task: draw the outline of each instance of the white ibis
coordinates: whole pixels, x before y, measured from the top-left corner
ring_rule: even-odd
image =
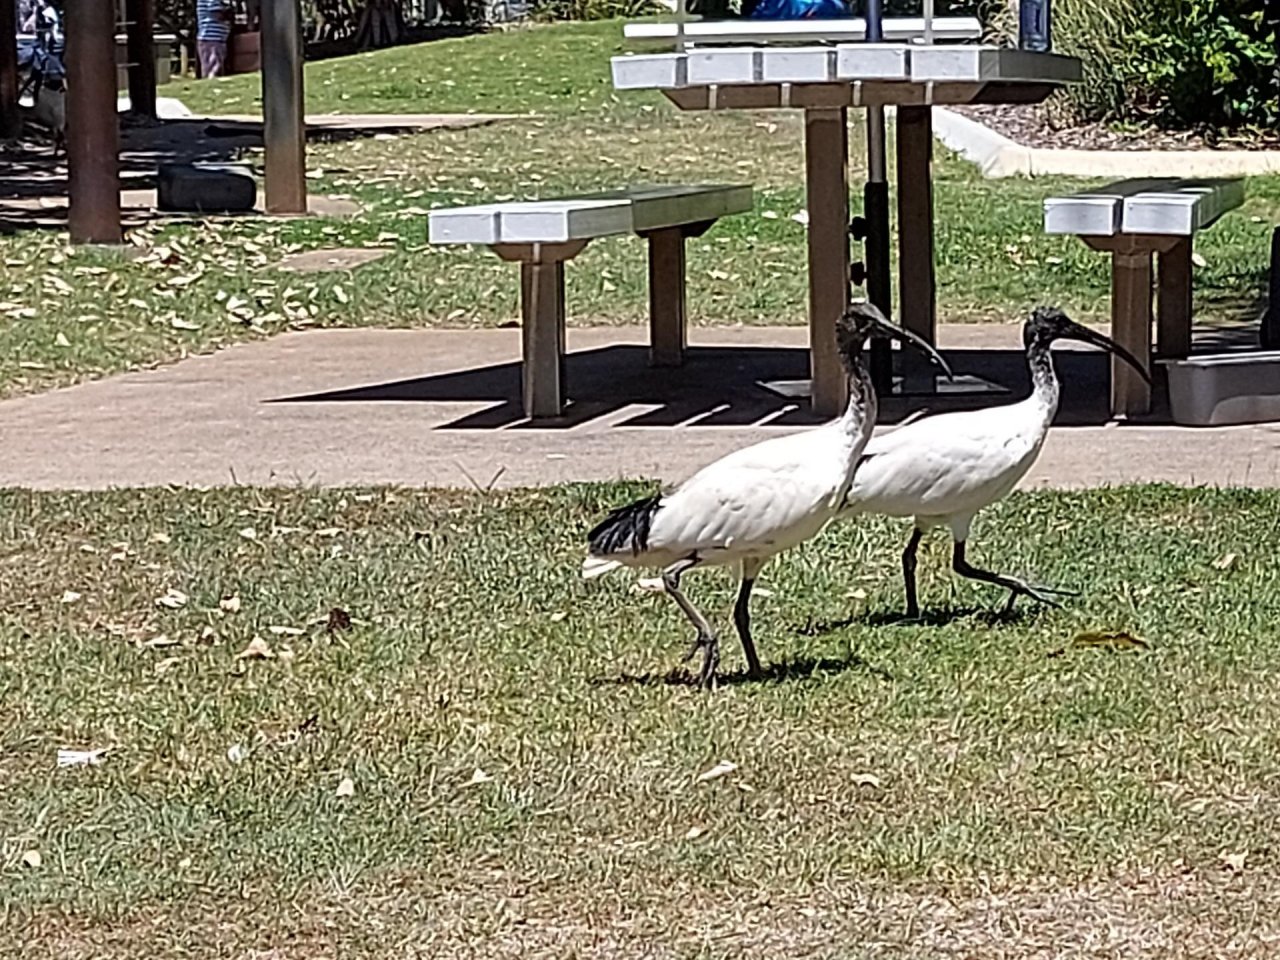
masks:
[[[1107,337],[1072,321],[1058,308],[1038,307],[1024,325],[1023,338],[1033,385],[1033,394],[1020,402],[977,410],[930,415],[869,441],[862,454],[842,514],[871,513],[914,518],[914,529],[902,557],[909,620],[920,617],[915,577],[917,548],[923,536],[937,525],[949,526],[953,540],[953,570],[961,576],[999,585],[1011,591],[1003,613],[1010,613],[1018,595],[1057,606],[1051,595],[1069,595],[1073,592],[1032,585],[1018,578],[973,567],[966,558],[966,544],[976,512],[1006,496],[1036,461],[1059,405],[1059,386],[1050,349],[1055,340],[1068,339],[1093,344],[1117,355],[1149,381],[1149,374],[1136,357]]]
[[[662,585],[697,630],[686,661],[700,649],[705,651],[698,682],[710,688],[719,662],[717,633],[679,588],[682,574],[698,566],[740,564],[740,587],[733,615],[752,678],[763,674],[750,634],[749,599],[754,581],[769,558],[816,535],[843,504],[857,463],[875,424],[877,408],[875,391],[860,358],[863,343],[872,332],[904,338],[930,354],[950,374],[945,362],[927,343],[889,323],[873,304],[853,304],[836,325],[837,347],[849,380],[849,401],[843,414],[836,420],[811,430],[770,439],[734,452],[705,467],[670,492],[648,497],[615,509],[588,533],[589,553],[582,566],[583,578],[593,578],[620,567],[662,567]]]

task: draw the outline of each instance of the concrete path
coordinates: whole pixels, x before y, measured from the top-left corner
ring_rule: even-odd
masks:
[[[45,488],[100,488],[113,486],[259,484],[532,485],[574,480],[653,476],[676,481],[720,454],[770,435],[807,426],[813,421],[787,394],[806,375],[805,330],[780,328],[696,329],[689,363],[679,371],[652,371],[646,366],[645,331],[639,328],[571,329],[567,376],[575,403],[561,424],[531,429],[518,414],[519,331],[318,331],[290,334],[165,367],[0,403],[0,429],[5,455],[0,465],[0,485]],[[1187,430],[1158,423],[1106,425],[1105,360],[1097,351],[1062,350],[1057,364],[1065,380],[1064,410],[1027,485],[1069,487],[1149,481],[1195,484],[1280,486],[1280,425]],[[958,401],[985,404],[1022,395],[1028,388],[1015,326],[949,326],[939,336],[956,370],[1007,385],[1010,392]],[[893,401],[881,419],[892,423],[920,402]]]

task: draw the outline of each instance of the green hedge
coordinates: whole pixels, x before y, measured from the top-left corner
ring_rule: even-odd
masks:
[[[1275,3],[1264,4],[1255,0],[1057,0],[1053,7],[1054,48],[1084,60],[1084,82],[1059,98],[1057,106],[1073,120],[1152,121],[1177,128],[1226,130],[1243,127],[1276,127],[1280,122],[1280,74],[1276,55],[1280,32]],[[984,9],[990,30],[1006,43],[1016,40],[1016,5],[998,1]]]

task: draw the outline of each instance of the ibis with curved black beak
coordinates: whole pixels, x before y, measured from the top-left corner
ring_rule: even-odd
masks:
[[[1035,463],[1058,408],[1060,388],[1050,349],[1057,340],[1075,340],[1100,347],[1124,360],[1150,382],[1149,372],[1135,357],[1108,337],[1072,321],[1058,308],[1038,307],[1024,325],[1023,338],[1033,386],[1031,395],[1020,402],[975,410],[927,416],[869,441],[862,454],[841,515],[871,513],[914,518],[914,528],[902,557],[908,619],[920,618],[915,575],[917,550],[923,536],[935,526],[949,526],[953,541],[952,568],[961,576],[998,585],[1010,591],[1003,613],[1011,613],[1016,597],[1025,596],[1045,604],[1058,605],[1051,597],[1073,592],[1034,585],[1016,577],[977,568],[967,561],[966,545],[976,512],[1006,496]]]

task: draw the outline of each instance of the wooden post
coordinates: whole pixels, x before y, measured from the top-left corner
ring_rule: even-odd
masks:
[[[522,370],[522,396],[525,415],[532,419],[559,416],[563,410],[565,320],[564,261],[526,261],[521,264],[523,365]]]
[[[1152,315],[1151,311],[1152,277],[1152,256],[1149,251],[1117,252],[1113,254],[1112,273],[1112,339],[1131,353],[1148,369],[1150,365]],[[1150,387],[1129,365],[1114,356],[1111,362],[1111,398],[1113,415],[1147,414],[1151,402]]]
[[[498,244],[491,248],[505,261],[521,263],[522,361],[522,398],[525,415],[531,419],[559,416],[563,411],[565,332],[565,306],[564,263],[585,249],[586,240],[552,244]]]
[[[119,143],[116,99],[115,26],[114,4],[100,0],[67,0],[65,7],[67,35],[66,61],[67,79],[67,148],[70,240],[74,243],[118,243],[122,241],[119,183]]]
[[[651,342],[650,349],[650,364],[659,367],[671,367],[682,365],[687,342],[686,285],[686,263],[685,234],[679,226],[647,233],[649,252],[648,270]]]
[[[21,131],[21,119],[18,103],[18,81],[16,35],[17,29],[15,3],[11,0],[3,0],[0,4],[0,137],[7,138],[16,137]]]
[[[1162,257],[1177,247],[1185,238],[1171,236],[1136,235],[1082,236],[1082,240],[1093,249],[1112,253],[1112,270],[1111,337],[1118,344],[1126,348],[1150,371],[1152,344],[1152,256],[1158,254]],[[1111,363],[1111,409],[1114,416],[1140,415],[1149,412],[1151,404],[1151,387],[1120,358],[1113,357]]]
[[[126,0],[125,7],[128,66],[128,86],[131,112],[139,116],[156,119],[156,80],[154,34],[154,0]]]
[[[934,253],[932,182],[931,177],[932,133],[931,108],[927,106],[898,106],[896,123],[898,232],[899,309],[901,325],[932,344],[936,342],[936,291]],[[924,375],[931,390],[934,382],[933,375],[925,360],[911,351],[904,351],[901,358],[905,387],[908,379],[917,380]]]
[[[846,107],[805,110],[806,198],[809,219],[807,240],[808,244],[810,350],[811,362],[811,408],[821,416],[834,416],[841,412],[847,400],[847,385],[835,342],[835,324],[849,304],[849,205],[847,171],[848,143]]]
[[[1192,237],[1180,238],[1158,257],[1158,275],[1157,348],[1159,356],[1167,358],[1184,358],[1189,355],[1191,347],[1192,299]]]
[[[308,206],[305,176],[305,124],[299,0],[262,0],[261,79],[264,119],[265,167],[265,204],[268,213],[305,213]]]

